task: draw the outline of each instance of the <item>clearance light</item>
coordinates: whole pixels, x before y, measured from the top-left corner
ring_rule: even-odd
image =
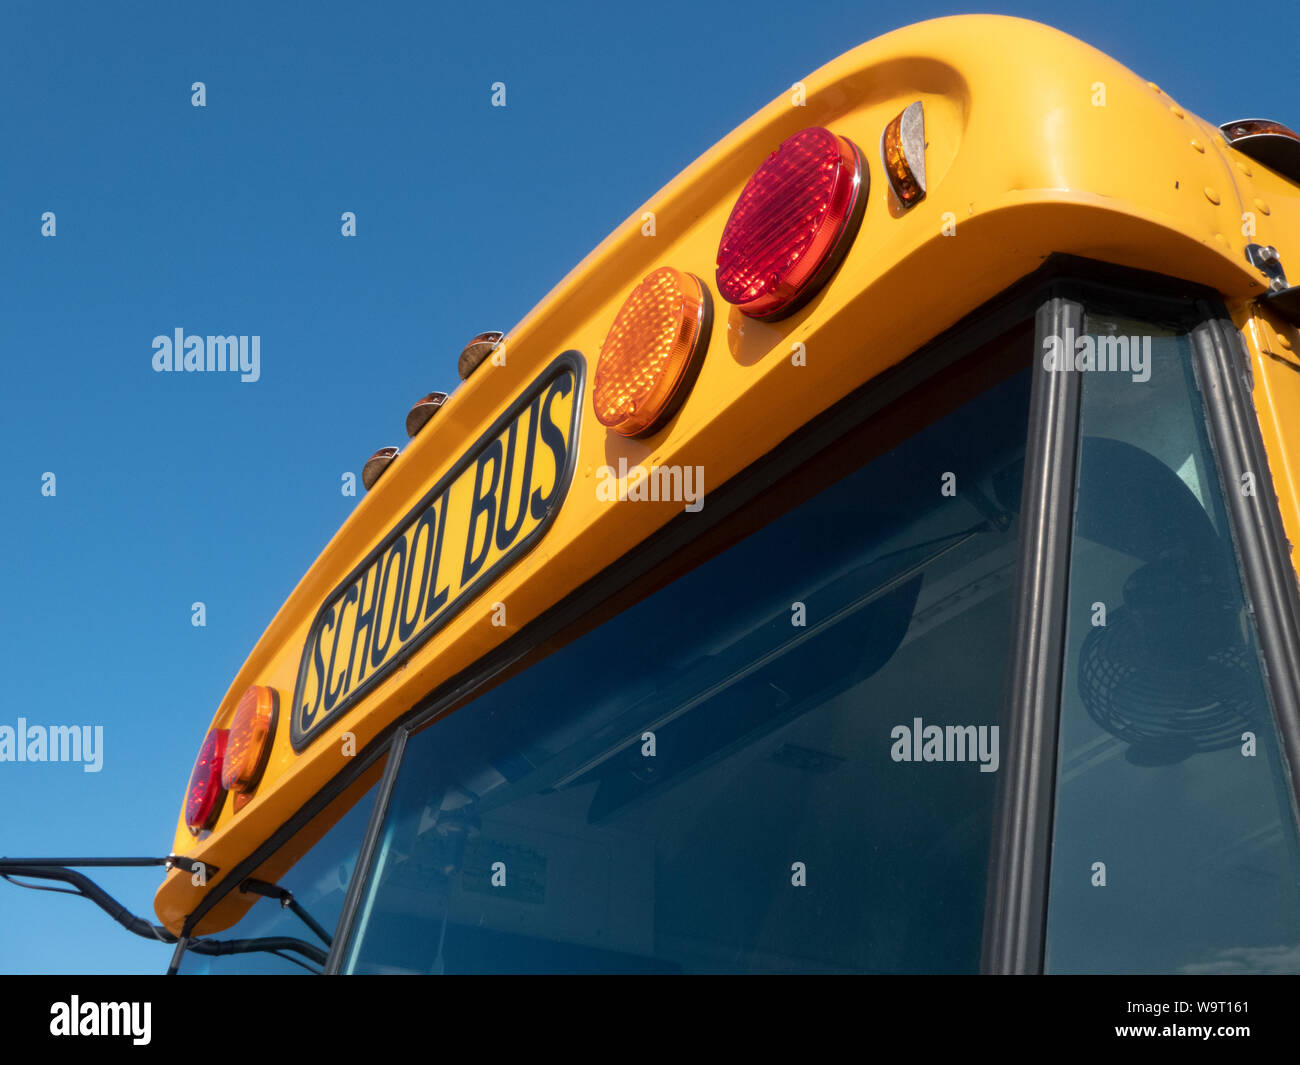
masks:
[[[636,436],[656,429],[674,413],[690,389],[706,349],[712,320],[710,299],[704,286],[696,276],[665,266],[647,275],[626,299],[604,341],[597,362],[592,396],[596,418],[601,424],[621,435]]]
[[[241,697],[233,718],[226,743],[221,774],[221,783],[224,788],[236,794],[236,808],[241,807],[260,779],[267,762],[278,715],[278,695],[274,689],[254,684]]]
[[[904,208],[909,208],[924,198],[926,192],[924,115],[922,102],[918,101],[905,108],[886,128],[881,138],[881,153],[885,174],[896,197]]]
[[[206,736],[193,769],[187,793],[185,813],[185,821],[191,832],[196,835],[212,826],[220,810],[225,793],[222,784],[223,763],[228,734],[226,729],[213,729]]]
[[[1258,119],[1247,119],[1223,124],[1220,129],[1231,146],[1294,181],[1300,180],[1300,134],[1276,121]]]
[[[488,331],[477,335],[466,345],[458,359],[458,373],[462,380],[467,380],[483,361],[500,346],[505,334],[499,331]]]
[[[869,177],[858,149],[851,141],[815,126],[792,135],[774,151],[749,180],[727,220],[717,254],[717,282],[720,295],[750,317],[771,320],[793,313],[823,286],[839,264],[857,232],[866,203]]]
[[[1294,131],[1278,122],[1259,119],[1249,119],[1225,124],[1221,129],[1230,141],[1235,141],[1244,137],[1269,134],[1287,137],[1293,140],[1300,140],[1300,136]]]
[[[387,446],[379,449],[367,460],[362,469],[362,479],[364,487],[368,491],[372,489],[379,479],[399,453],[399,448],[392,446]]]
[[[407,414],[405,424],[408,437],[414,438],[418,433],[447,400],[447,394],[439,392],[431,392],[416,402]]]

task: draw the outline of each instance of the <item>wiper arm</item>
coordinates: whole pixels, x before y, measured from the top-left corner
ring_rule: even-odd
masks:
[[[332,938],[328,933],[294,898],[291,892],[278,885],[255,879],[249,878],[240,885],[240,893],[254,893],[280,902],[282,909],[289,909],[329,948],[332,944]]]
[[[85,875],[67,866],[73,865],[103,867],[126,866],[165,866],[170,862],[179,863],[169,858],[128,858],[124,859],[0,859],[0,876],[18,886],[31,889],[60,891],[81,896],[96,904],[115,921],[131,932],[144,938],[171,944],[178,938],[164,928],[135,915]],[[48,888],[19,882],[12,877],[59,881],[71,885],[69,889]]]
[[[197,864],[190,859],[174,855],[163,858],[66,858],[53,859],[0,858],[0,877],[19,887],[78,895],[94,903],[120,925],[140,937],[171,945],[181,939],[166,929],[134,914],[87,876],[69,867],[178,867],[192,871]],[[297,959],[285,957],[281,951],[291,951],[323,966],[327,956],[325,951],[310,943],[290,937],[263,937],[259,938],[224,940],[199,938],[186,940],[185,949],[199,954],[216,956],[260,952],[267,952],[299,964]],[[268,893],[252,885],[270,889],[273,897],[289,908],[329,945],[331,937],[292,898],[286,890],[259,881],[245,883],[260,895]],[[56,881],[70,885],[67,889],[24,883],[16,878]],[[209,874],[215,868],[207,865]]]

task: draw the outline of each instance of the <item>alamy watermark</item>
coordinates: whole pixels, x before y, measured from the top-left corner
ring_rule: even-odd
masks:
[[[999,727],[984,725],[925,725],[919,716],[910,725],[897,725],[891,731],[891,758],[896,762],[978,762],[982,773],[996,772],[1000,763],[999,740]]]
[[[1151,373],[1151,336],[1100,336],[1084,335],[1076,338],[1073,329],[1067,327],[1064,337],[1051,335],[1044,338],[1043,368],[1048,371],[1102,371],[1130,373],[1134,382],[1143,383],[1149,380]]]
[[[51,1036],[130,1036],[134,1045],[148,1045],[151,1040],[151,1002],[83,1002],[74,994],[68,1002],[58,1001],[51,1004],[51,1019],[49,1028]]]
[[[260,377],[260,335],[230,335],[186,336],[183,329],[178,326],[172,336],[160,335],[154,338],[152,344],[154,351],[152,365],[154,372],[239,372],[241,382],[248,383],[256,382]]]
[[[704,472],[702,466],[667,466],[653,465],[649,468],[639,465],[629,467],[626,457],[620,456],[617,469],[603,464],[597,471],[598,482],[596,488],[597,499],[603,502],[624,501],[669,501],[684,502],[686,511],[696,513],[702,510],[704,493]]]
[[[18,717],[16,726],[0,725],[0,762],[81,762],[84,772],[95,773],[101,771],[103,764],[103,726],[29,725],[26,718]]]

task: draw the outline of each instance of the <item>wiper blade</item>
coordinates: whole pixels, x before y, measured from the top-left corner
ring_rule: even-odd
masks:
[[[291,951],[298,953],[323,966],[328,953],[313,944],[291,937],[260,937],[248,939],[222,940],[198,938],[188,940],[186,951],[212,956],[264,952],[279,955],[279,951]]]

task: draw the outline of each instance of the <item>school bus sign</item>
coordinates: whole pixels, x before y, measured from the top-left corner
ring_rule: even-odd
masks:
[[[328,597],[314,619],[300,659],[290,737],[295,750],[302,750],[331,722],[343,714],[542,536],[563,500],[571,477],[580,414],[584,364],[579,352],[567,352],[552,363]]]

